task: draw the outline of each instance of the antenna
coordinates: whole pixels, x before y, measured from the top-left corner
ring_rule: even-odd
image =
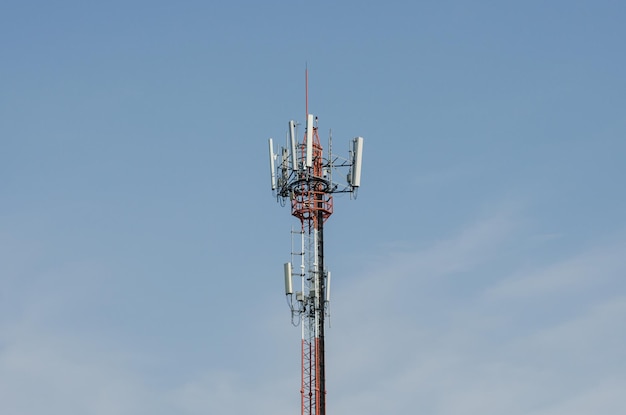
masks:
[[[289,120],[289,127],[290,147],[292,159],[292,166],[294,170],[298,170],[299,168],[298,164],[297,163],[297,150],[296,146],[295,125],[295,121],[291,120],[290,122]]]
[[[314,125],[313,121],[314,119],[313,114],[307,114],[306,135],[306,154],[305,167],[312,167],[313,139]]]
[[[360,187],[361,165],[362,161],[363,137],[356,137],[353,141],[353,165],[351,179],[351,185],[354,187]]]
[[[271,186],[272,190],[276,190],[276,184],[275,167],[274,160],[275,158],[273,150],[273,142],[272,138],[269,138],[269,148],[270,166],[271,182]]]
[[[330,316],[330,288],[331,274],[325,267],[323,231],[325,223],[333,213],[333,193],[355,194],[360,185],[362,159],[363,137],[351,139],[348,159],[331,154],[332,136],[329,131],[329,153],[325,156],[320,142],[317,118],[308,113],[308,66],[305,71],[306,99],[306,131],[303,144],[296,140],[296,122],[292,120],[288,124],[289,150],[282,148],[282,162],[279,167],[281,175],[276,185],[276,167],[274,163],[275,156],[270,138],[270,167],[272,171],[272,187],[281,205],[289,204],[292,216],[296,217],[301,225],[297,232],[292,229],[291,261],[284,264],[284,276],[285,292],[290,309],[292,325],[301,325],[301,386],[301,415],[326,415],[325,332],[326,327],[325,318]],[[293,296],[293,266],[297,268],[296,275],[300,277],[302,288],[297,290]],[[347,169],[342,175],[334,175],[333,170]],[[335,182],[333,177],[341,177],[346,182]]]
[[[325,300],[327,304],[328,303],[330,302],[330,291],[331,277],[331,273],[329,270],[327,273],[327,279],[326,296]]]
[[[285,288],[285,295],[289,295],[293,293],[292,278],[292,266],[290,262],[284,264],[284,268]]]

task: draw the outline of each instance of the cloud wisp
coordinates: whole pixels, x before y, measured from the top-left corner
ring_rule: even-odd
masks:
[[[518,213],[504,209],[425,248],[379,254],[374,265],[366,264],[361,272],[344,276],[334,287],[333,325],[327,336],[328,405],[336,412],[368,414],[421,412],[439,415],[470,414],[580,415],[590,413],[621,414],[624,408],[621,393],[626,387],[626,333],[622,326],[626,315],[624,245],[620,242],[597,246],[529,268],[523,255],[511,256],[516,246],[534,238],[525,231]],[[296,410],[299,401],[297,365],[288,374],[282,366],[260,365],[251,370],[270,370],[266,373],[245,373],[204,364],[192,375],[167,379],[167,367],[137,363],[148,358],[122,341],[106,344],[95,333],[84,333],[59,325],[45,326],[66,314],[54,314],[49,318],[33,318],[26,303],[22,317],[4,321],[0,328],[0,409],[16,415],[35,413],[135,414],[140,413],[179,414],[269,412],[286,415]],[[85,303],[72,297],[86,293],[84,287],[73,294],[57,292],[59,299],[33,305],[37,316],[46,316],[46,306],[58,310],[59,301]],[[507,255],[508,267],[493,266],[502,255]],[[264,324],[273,328],[278,318],[272,314]]]
[[[502,213],[468,226],[450,238],[423,250],[400,254],[389,254],[387,262],[379,260],[377,267],[336,290],[336,297],[344,297],[334,308],[342,323],[334,326],[337,332],[328,375],[336,378],[330,400],[339,412],[351,411],[366,414],[415,411],[437,414],[546,414],[621,413],[624,408],[617,391],[625,385],[626,332],[622,327],[626,312],[624,245],[618,243],[585,250],[566,258],[550,261],[532,270],[525,270],[526,258],[514,258],[511,269],[517,266],[523,271],[503,272],[489,268],[491,263],[525,236],[515,215]]]

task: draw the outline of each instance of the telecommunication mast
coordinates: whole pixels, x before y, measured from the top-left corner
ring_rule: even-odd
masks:
[[[292,215],[299,219],[300,227],[291,231],[291,261],[284,264],[285,292],[290,309],[292,325],[301,326],[301,415],[326,415],[325,356],[324,336],[325,330],[325,318],[329,316],[331,274],[326,268],[324,260],[324,244],[323,231],[325,222],[333,212],[333,193],[349,193],[352,197],[356,197],[360,182],[362,158],[363,137],[351,139],[348,159],[332,155],[332,134],[328,140],[328,154],[324,155],[318,133],[318,118],[308,112],[308,71],[306,71],[306,122],[302,141],[298,140],[298,123],[292,120],[288,122],[286,145],[275,152],[273,138],[269,138],[269,148],[271,188],[281,205],[290,204]],[[299,276],[301,288],[294,293],[293,283]],[[332,174],[344,169],[339,180]]]

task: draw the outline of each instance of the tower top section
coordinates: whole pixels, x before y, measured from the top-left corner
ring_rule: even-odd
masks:
[[[289,200],[292,215],[301,220],[303,228],[308,224],[315,228],[329,218],[333,211],[332,193],[348,193],[355,198],[361,183],[361,174],[363,143],[363,137],[355,137],[350,142],[347,159],[332,154],[332,132],[328,138],[328,150],[325,155],[319,136],[318,117],[308,112],[308,67],[305,72],[306,119],[303,132],[299,132],[301,124],[294,120],[288,122],[284,146],[275,149],[273,138],[269,138],[269,151],[271,188],[278,201],[284,206]]]
[[[361,183],[361,174],[363,143],[363,137],[355,137],[350,142],[347,159],[332,153],[332,133],[328,139],[328,151],[325,155],[319,137],[318,117],[308,113],[302,138],[298,140],[299,123],[293,120],[288,121],[285,145],[275,149],[273,138],[269,138],[270,177],[272,190],[280,203],[284,205],[289,199],[292,209],[292,215],[303,221],[324,221],[333,213],[332,200],[332,193],[348,193],[355,198]],[[344,170],[343,175],[338,172]]]

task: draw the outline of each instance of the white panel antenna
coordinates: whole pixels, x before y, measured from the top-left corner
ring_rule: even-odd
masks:
[[[270,166],[271,182],[271,186],[272,190],[276,190],[276,182],[275,167],[274,160],[275,158],[273,150],[273,142],[272,138],[269,138],[269,148]]]
[[[306,137],[306,154],[305,167],[312,167],[313,164],[312,159],[313,140],[314,118],[313,114],[307,114]]]
[[[285,295],[289,295],[293,293],[292,278],[292,267],[291,263],[285,263],[284,266],[285,289]]]
[[[353,187],[359,187],[360,185],[361,167],[362,163],[363,137],[356,137],[353,141],[353,160],[352,173],[350,182]]]
[[[300,168],[299,167],[297,163],[297,151],[296,142],[295,125],[295,121],[291,120],[290,122],[289,120],[289,130],[290,142],[292,161],[292,166],[293,170],[297,170]]]
[[[326,296],[325,300],[328,304],[330,301],[330,297],[331,277],[331,273],[329,270],[327,273],[327,277],[326,294],[325,292]]]

